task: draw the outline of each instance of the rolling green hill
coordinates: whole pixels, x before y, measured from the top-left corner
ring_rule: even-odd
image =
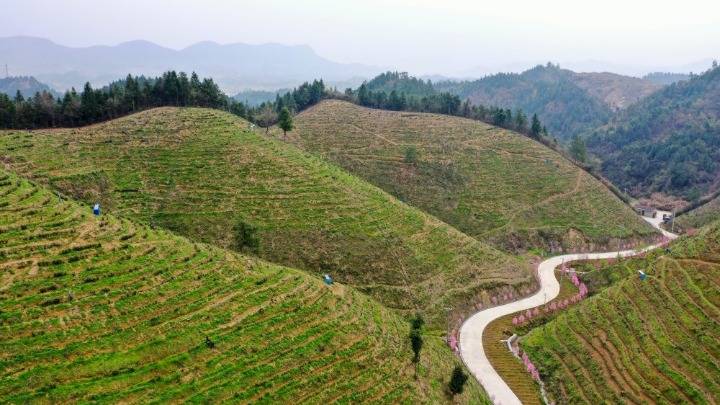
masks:
[[[717,403],[720,399],[720,268],[720,223],[716,223],[692,237],[680,240],[671,245],[670,254],[661,249],[639,259],[624,260],[582,276],[599,294],[574,306],[547,324],[537,328],[521,340],[521,346],[540,370],[541,377],[552,398],[558,403]],[[649,276],[643,281],[639,280],[637,270],[642,270]]]
[[[595,130],[588,140],[588,148],[603,160],[602,169],[605,175],[619,187],[637,196],[647,196],[654,192],[681,197],[688,201],[693,201],[720,188],[720,68],[714,68],[702,74],[666,87],[625,110],[606,125]]]
[[[428,212],[475,238],[492,242],[509,249],[543,248],[547,250],[574,249],[590,249],[614,244],[617,239],[636,238],[652,234],[653,230],[599,182],[554,151],[524,136],[473,120],[434,114],[395,112],[364,108],[345,102],[330,99],[296,116],[296,129],[288,134],[288,140],[339,165],[405,201]]]
[[[0,388],[2,403],[118,402],[123,403],[172,402],[272,403],[373,402],[437,403],[447,401],[443,390],[457,360],[438,337],[426,336],[417,379],[412,365],[408,323],[366,296],[338,283],[330,287],[304,272],[269,264],[108,215],[92,216],[90,207],[59,199],[54,193],[0,170]],[[488,402],[473,379],[459,400],[468,403]]]
[[[489,303],[490,295],[505,289],[523,289],[533,282],[528,265],[466,235],[428,215],[397,200],[386,193],[321,160],[305,154],[294,147],[249,131],[247,122],[221,111],[205,109],[158,108],[103,124],[77,129],[2,132],[0,136],[0,149],[8,166],[86,202],[100,201],[106,210],[156,226],[164,227],[193,239],[256,254],[270,261],[318,273],[329,273],[336,279],[359,288],[389,306],[410,312],[423,311],[433,326],[445,326],[446,306],[461,312],[480,302]]]

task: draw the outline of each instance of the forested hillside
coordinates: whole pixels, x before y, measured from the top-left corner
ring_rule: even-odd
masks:
[[[565,140],[588,129],[604,124],[610,118],[612,111],[609,106],[591,96],[587,92],[572,81],[570,77],[572,72],[563,70],[556,66],[548,64],[547,66],[538,66],[520,74],[502,73],[471,82],[437,84],[438,87],[468,99],[474,103],[499,106],[512,109],[519,108],[530,113],[536,113],[545,124],[549,132],[560,139]]]
[[[330,273],[335,279],[355,286],[389,306],[409,313],[423,311],[432,327],[445,328],[446,306],[460,313],[480,303],[485,306],[499,292],[521,291],[534,282],[527,265],[394,198],[379,189],[286,143],[266,138],[249,129],[251,124],[230,114],[210,109],[184,108],[158,108],[101,124],[75,129],[0,132],[0,150],[6,164],[25,174],[88,203],[100,202],[103,208],[205,242],[257,255],[272,261],[320,274]]]
[[[625,107],[655,90],[658,86],[640,79],[606,73],[576,73],[548,63],[544,66],[540,65],[519,74],[511,73],[502,73],[485,77],[475,81],[453,82],[443,82],[435,84],[436,89],[450,92],[477,104],[490,105],[513,109],[521,109],[528,114],[537,114],[542,122],[546,125],[549,133],[561,140],[568,140],[598,126],[606,123],[616,109]]]
[[[591,73],[576,73],[570,76],[574,83],[588,92],[592,97],[603,102],[615,110],[623,109],[659,90],[663,85],[645,79],[606,72],[593,72]]]
[[[56,194],[0,169],[0,398],[7,403],[146,403],[150,402],[245,403],[398,403],[446,403],[445,386],[457,361],[440,338],[426,334],[418,365],[413,364],[408,322],[364,295],[345,285],[327,286],[307,273],[249,258],[108,215],[93,216],[89,206],[59,199]],[[473,379],[455,400],[472,404],[488,402]]]
[[[473,120],[443,115],[387,111],[364,108],[343,101],[328,100],[300,114],[295,120],[296,129],[287,135],[287,139],[304,149],[330,160],[401,199],[430,213],[476,238],[490,241],[510,250],[524,250],[535,247],[553,251],[616,246],[620,239],[640,239],[652,234],[653,230],[603,185],[550,148],[519,134]]]
[[[602,159],[602,170],[608,178],[621,188],[637,196],[645,196],[655,192],[678,196],[691,201],[720,188],[720,68],[716,67],[698,76],[694,76],[689,80],[675,83],[659,91],[624,111],[607,125],[596,130],[588,140],[589,149]]]
[[[718,196],[706,203],[676,218],[676,223],[678,229],[685,230],[699,228],[715,221],[720,220],[720,196]]]

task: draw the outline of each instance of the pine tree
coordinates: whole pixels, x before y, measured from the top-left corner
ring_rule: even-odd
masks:
[[[570,149],[570,153],[574,158],[580,162],[586,162],[587,158],[587,151],[585,143],[583,139],[576,135],[571,139]]]
[[[12,102],[8,96],[3,93],[0,93],[0,128],[14,128],[15,113],[16,109],[15,103]]]
[[[81,99],[81,112],[82,118],[85,123],[89,123],[93,122],[97,119],[98,115],[98,104],[96,99],[96,95],[89,82],[86,83],[80,97]]]
[[[531,136],[536,139],[539,138],[542,130],[542,126],[538,117],[537,118],[537,114],[533,114],[531,122]]]
[[[496,109],[493,114],[493,124],[497,126],[504,126],[506,119],[505,111],[502,109]]]
[[[283,136],[285,137],[287,132],[292,130],[294,127],[292,115],[287,107],[283,107],[279,114],[278,123],[280,127],[283,131]]]
[[[515,126],[517,131],[521,132],[525,132],[527,129],[527,118],[521,109],[517,109],[515,115]]]
[[[370,94],[370,92],[368,91],[366,83],[362,83],[357,92],[358,103],[361,105],[366,106],[370,106],[371,99]]]

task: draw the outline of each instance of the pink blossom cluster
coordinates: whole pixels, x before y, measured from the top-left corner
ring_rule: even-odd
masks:
[[[529,309],[522,313],[518,316],[514,317],[512,321],[514,325],[521,325],[540,315],[541,313],[539,307],[537,307],[532,310]]]
[[[448,344],[452,351],[455,352],[458,350],[458,341],[454,333],[452,334],[451,334],[448,340]]]
[[[541,381],[540,380],[539,372],[536,367],[529,358],[526,353],[523,353],[521,358],[526,369],[533,379],[537,381]]]
[[[516,296],[515,292],[511,291],[512,292],[501,293],[496,295],[492,295],[490,298],[491,303],[494,305],[504,302],[508,302],[513,301],[516,297]]]
[[[571,276],[571,282],[577,287],[579,287],[580,283],[580,281],[577,275],[577,273],[573,272]]]
[[[588,289],[584,283],[578,280],[578,285],[579,292],[567,299],[554,301],[543,307],[542,313],[552,313],[567,308],[567,307],[580,301],[587,297]],[[513,317],[512,322],[514,326],[520,326],[541,315],[540,307],[537,307],[532,310],[528,310],[517,316]]]

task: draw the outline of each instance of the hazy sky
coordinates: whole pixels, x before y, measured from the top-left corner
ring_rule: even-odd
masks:
[[[302,44],[310,45],[321,55],[340,62],[358,62],[421,73],[456,74],[477,66],[497,67],[547,61],[564,63],[597,60],[620,65],[651,66],[677,66],[720,56],[720,0],[647,1],[629,0],[443,0],[276,0],[201,1],[179,0],[0,0],[0,36],[25,35],[45,37],[64,45],[79,46],[116,43],[137,39],[145,39],[174,48],[181,48],[199,41]]]

